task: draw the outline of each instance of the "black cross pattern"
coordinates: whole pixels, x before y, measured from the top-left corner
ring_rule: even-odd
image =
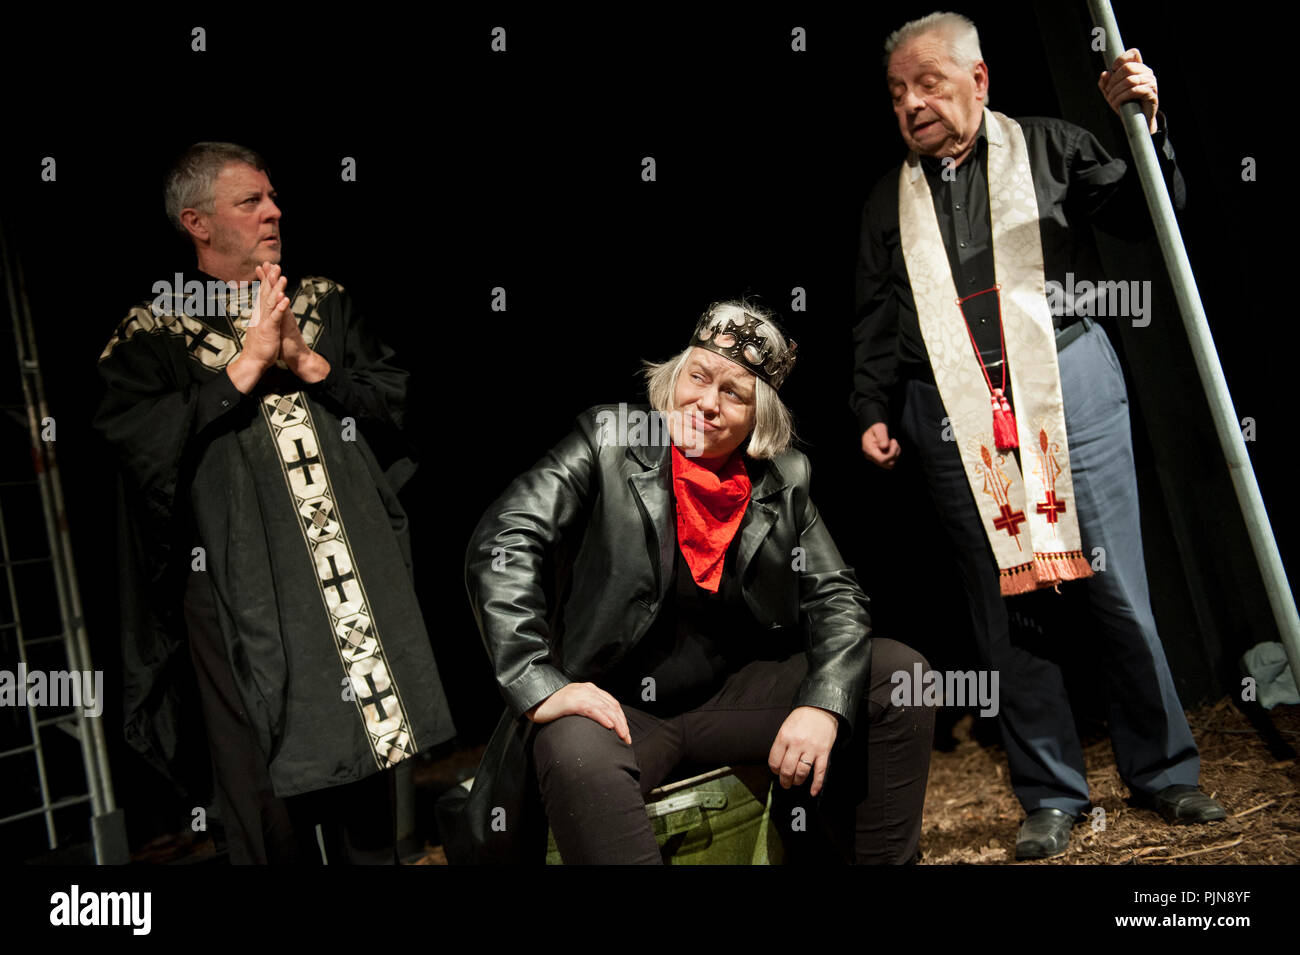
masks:
[[[332,587],[336,589],[340,603],[347,601],[343,587],[344,583],[355,578],[355,573],[351,570],[341,576],[338,572],[335,561],[335,555],[331,554],[326,556],[332,576],[321,581],[326,588]]]
[[[381,741],[381,745],[386,745],[386,752],[382,755],[393,765],[412,753],[408,746],[409,736],[404,732],[395,734],[388,741]]]
[[[305,478],[305,483],[314,484],[310,471],[310,465],[320,463],[320,458],[314,455],[307,456],[304,449],[302,438],[295,438],[294,444],[298,454],[298,460],[285,462],[290,469],[301,468]]]
[[[206,337],[210,334],[211,330],[202,326],[196,331],[186,330],[190,338],[188,345],[188,350],[192,355],[198,346],[201,346],[214,354],[219,354],[221,349],[210,344],[205,341]]]
[[[382,702],[394,696],[392,689],[381,692],[376,685],[373,672],[364,675],[366,683],[370,690],[371,695],[360,699],[359,701],[363,707],[373,704],[378,712],[382,721],[391,718]]]
[[[364,639],[370,637],[369,623],[362,623],[358,618],[343,624],[343,632],[341,636],[345,649],[358,650],[364,646]]]
[[[313,531],[322,532],[327,530],[332,521],[332,509],[327,498],[321,498],[315,501],[308,501],[300,512],[307,522],[307,528],[309,532]]]
[[[296,400],[290,396],[281,396],[275,405],[275,411],[282,416],[287,416],[297,409]]]

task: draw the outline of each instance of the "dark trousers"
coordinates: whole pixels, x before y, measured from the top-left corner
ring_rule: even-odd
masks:
[[[723,765],[767,764],[768,754],[808,668],[803,654],[781,661],[755,661],[728,677],[721,689],[701,707],[665,720],[623,704],[633,742],[629,747],[611,730],[584,716],[567,716],[537,727],[532,746],[543,803],[565,864],[604,863],[660,864],[662,860],[646,813],[645,796],[664,781],[679,763],[711,768]],[[923,707],[900,707],[890,704],[891,673],[911,670],[923,658],[899,642],[878,638],[873,640],[872,672],[849,739],[837,738],[823,791],[815,801],[808,796],[809,782],[790,791],[791,800],[807,809],[807,817],[829,828],[843,855],[860,863],[908,863],[916,858],[933,733],[934,709]],[[788,827],[791,811],[772,812],[774,823]]]
[[[1103,329],[1095,325],[1058,354],[1066,425],[1083,554],[1091,560],[1104,548],[1105,568],[1081,583],[1062,585],[1085,588],[1093,620],[1090,649],[1100,656],[1107,699],[1109,729],[1120,775],[1134,793],[1149,794],[1172,784],[1198,784],[1199,756],[1176,692],[1151,610],[1143,552],[1126,389],[1118,361]],[[1039,594],[1002,598],[996,564],[955,443],[943,440],[945,410],[936,386],[915,380],[907,382],[902,431],[908,447],[916,449],[939,515],[953,543],[982,666],[999,672],[1001,705],[999,715],[1014,790],[1026,811],[1050,807],[1078,815],[1090,805],[1085,767],[1060,665],[1043,640],[1011,633],[1009,613]]]
[[[235,684],[217,619],[213,590],[204,572],[191,572],[184,605],[190,648],[212,756],[215,798],[227,839],[232,864],[395,864],[396,856],[394,779],[391,772],[378,773],[356,782],[286,798],[276,797],[264,753]]]

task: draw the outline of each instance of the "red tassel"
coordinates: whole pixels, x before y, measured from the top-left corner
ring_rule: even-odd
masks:
[[[1003,451],[1018,448],[1017,426],[1012,409],[1002,393],[1002,389],[995,389],[992,396],[994,440],[998,450]]]

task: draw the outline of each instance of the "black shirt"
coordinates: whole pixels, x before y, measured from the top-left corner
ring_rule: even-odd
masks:
[[[764,642],[732,570],[736,563],[740,536],[737,532],[724,559],[724,569],[717,594],[703,589],[694,580],[679,547],[676,551],[673,579],[657,618],[635,648],[604,678],[595,682],[621,702],[660,717],[677,715],[703,704],[720,689],[727,676],[762,655],[758,650]]]
[[[1123,159],[1111,157],[1087,130],[1056,118],[1018,118],[1024,132],[1038,208],[1046,281],[1061,283],[1065,298],[1078,280],[1104,280],[1087,222],[1119,235],[1151,235],[1152,228],[1137,174]],[[933,380],[899,241],[898,166],[876,183],[863,210],[857,271],[854,390],[849,400],[862,431],[890,417],[890,395],[899,380],[914,377]],[[963,296],[992,287],[995,280],[988,202],[986,131],[982,123],[972,154],[945,175],[941,160],[922,156],[923,165],[958,295]],[[965,302],[964,312],[985,362],[1001,359],[996,293],[988,293]],[[1161,112],[1154,141],[1175,208],[1182,210],[1186,194]],[[1073,303],[1065,303],[1061,311],[1076,315]],[[1058,327],[1073,320],[1055,318]]]

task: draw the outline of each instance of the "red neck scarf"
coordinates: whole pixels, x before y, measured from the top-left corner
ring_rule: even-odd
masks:
[[[740,524],[750,498],[751,484],[740,453],[734,453],[718,473],[683,455],[674,444],[672,448],[673,487],[677,516],[677,531],[679,547],[696,583],[713,594],[718,592],[726,552]]]

